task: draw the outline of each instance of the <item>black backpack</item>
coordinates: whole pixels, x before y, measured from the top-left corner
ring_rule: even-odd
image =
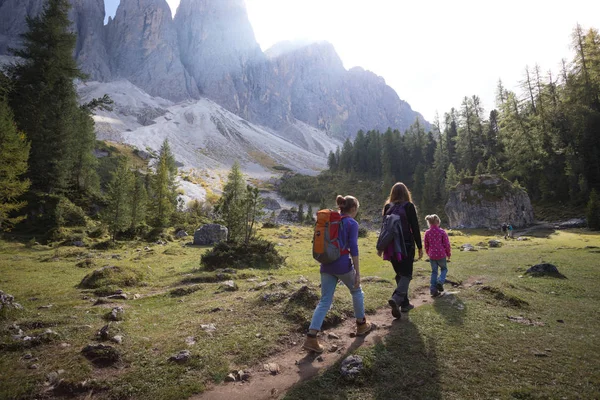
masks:
[[[406,215],[404,208],[405,203],[391,206],[386,213],[383,218],[382,224],[376,247],[378,251],[384,251],[393,241],[396,246],[395,252],[400,252],[404,257],[408,254],[406,248],[406,237],[405,233],[406,229],[405,224],[408,225]],[[404,218],[402,218],[402,214],[404,214]]]

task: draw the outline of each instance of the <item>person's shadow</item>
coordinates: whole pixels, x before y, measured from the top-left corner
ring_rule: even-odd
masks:
[[[457,293],[450,292],[446,292],[440,297],[435,298],[433,304],[434,310],[444,318],[447,324],[456,326],[458,325],[462,325],[464,321],[464,317],[466,313],[467,305],[459,298]]]
[[[434,343],[430,343],[431,338],[426,339],[417,326],[410,321],[408,314],[403,314],[402,320],[393,320],[390,332],[369,348],[361,348],[357,353],[363,356],[364,369],[358,378],[350,381],[342,377],[340,371],[341,362],[359,348],[364,339],[357,338],[338,362],[316,377],[305,381],[292,388],[286,395],[285,399],[344,399],[363,391],[368,396],[379,400],[402,399],[441,399],[441,393],[437,355]]]

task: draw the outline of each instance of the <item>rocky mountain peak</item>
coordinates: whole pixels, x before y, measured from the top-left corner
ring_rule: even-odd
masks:
[[[112,63],[112,69],[115,77],[126,78],[152,95],[165,97],[175,101],[198,96],[198,92],[196,82],[186,71],[181,62],[177,40],[177,36],[170,8],[165,0],[121,0],[115,16],[107,26],[107,43]]]

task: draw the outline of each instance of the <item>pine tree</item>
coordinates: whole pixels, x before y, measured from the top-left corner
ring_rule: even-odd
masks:
[[[225,225],[228,229],[228,241],[233,242],[239,241],[244,239],[245,229],[246,225],[245,220],[245,209],[244,204],[246,193],[246,187],[239,163],[236,161],[229,173],[228,178],[223,190],[223,194],[216,207],[216,211],[221,217]]]
[[[455,168],[453,164],[451,162],[448,167],[446,174],[446,191],[448,192],[453,189],[455,185],[459,182],[459,177]]]
[[[151,209],[154,217],[153,226],[157,228],[164,228],[168,226],[175,211],[177,206],[177,186],[175,181],[177,170],[174,158],[166,138],[161,147],[156,168],[156,173],[153,177],[152,188],[153,200],[152,198]]]
[[[586,210],[586,215],[588,227],[593,230],[600,230],[600,200],[597,192],[594,188],[591,193],[589,199]]]
[[[304,221],[305,217],[304,211],[304,207],[303,203],[299,203],[301,204],[298,204],[297,218],[300,223],[301,223]]]
[[[139,227],[145,224],[146,220],[148,201],[148,195],[145,183],[145,177],[139,171],[135,171],[133,178],[132,190],[130,198],[131,202],[130,204],[131,214],[131,224],[130,228],[135,231]]]
[[[314,216],[314,211],[312,206],[309,202],[306,217],[306,222],[308,223],[312,223],[315,221]]]
[[[263,208],[263,202],[259,193],[259,189],[250,185],[247,185],[246,192],[246,196],[244,200],[244,204],[246,209],[245,228],[245,234],[244,243],[247,245],[250,241],[254,239],[256,230],[255,226],[257,219],[264,215]]]
[[[112,239],[115,242],[117,233],[131,226],[131,194],[133,186],[133,176],[125,160],[120,160],[118,166],[111,174],[111,178],[106,190],[107,206],[103,212],[102,219],[108,225]]]
[[[23,35],[24,48],[13,53],[24,61],[10,66],[8,73],[15,86],[9,96],[9,102],[15,114],[15,120],[19,129],[23,131],[31,142],[28,176],[31,180],[33,189],[48,193],[65,193],[72,183],[72,174],[76,157],[77,138],[80,132],[83,111],[79,107],[74,83],[74,79],[83,77],[73,57],[77,36],[71,31],[71,23],[68,16],[70,5],[68,0],[49,0],[39,17],[27,20],[29,31]],[[86,122],[85,131],[89,133],[90,125]]]
[[[27,162],[31,145],[27,141],[24,134],[18,131],[12,117],[12,112],[4,98],[4,94],[0,93],[0,232],[9,230],[15,225],[26,217],[13,215],[27,204],[19,199],[28,189],[30,185],[30,181],[21,177],[26,172],[28,167]]]
[[[482,175],[486,173],[486,168],[481,161],[477,165],[475,172],[475,176],[477,176]]]

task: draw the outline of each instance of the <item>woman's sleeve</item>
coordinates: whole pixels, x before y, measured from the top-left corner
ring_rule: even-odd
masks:
[[[350,255],[354,257],[359,255],[358,244],[358,229],[359,227],[357,222],[351,220],[349,224],[349,240],[348,247],[350,251]]]
[[[413,234],[414,240],[418,249],[422,249],[421,235],[417,216],[415,207],[413,203],[408,203],[406,210],[407,218]]]

